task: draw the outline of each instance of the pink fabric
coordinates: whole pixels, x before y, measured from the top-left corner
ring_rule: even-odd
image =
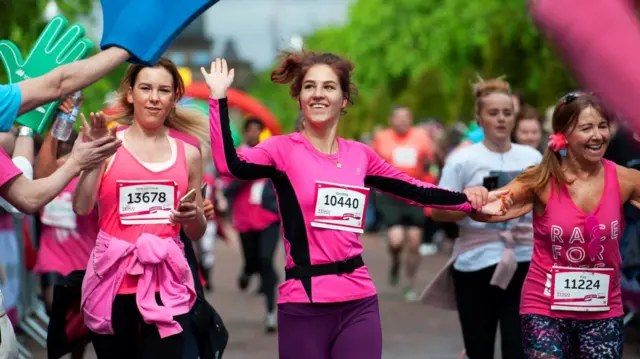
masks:
[[[43,224],[42,227],[35,271],[37,273],[55,272],[65,276],[75,270],[85,270],[89,257],[94,245],[99,230],[98,225],[98,215],[97,210],[93,210],[88,216],[76,216],[76,229],[59,228]],[[79,179],[75,178],[58,196],[58,200],[66,200],[71,201],[73,193],[77,185]]]
[[[455,241],[452,255],[443,268],[437,273],[435,277],[425,288],[421,296],[420,300],[425,304],[444,309],[457,310],[457,305],[452,274],[453,265],[457,257],[461,254],[489,243],[501,241],[505,243],[505,249],[491,280],[491,284],[502,289],[506,289],[517,269],[517,263],[515,253],[515,246],[532,245],[532,231],[530,226],[516,224],[511,230],[497,232],[493,230],[478,228],[469,228],[461,227],[460,237]]]
[[[587,255],[589,239],[585,226],[585,217],[588,216],[575,206],[566,187],[562,185],[559,196],[553,181],[545,213],[541,215],[534,214],[533,224],[534,228],[534,249],[529,271],[523,286],[520,309],[521,314],[535,314],[559,318],[590,320],[605,319],[623,315],[620,285],[620,273],[622,261],[619,249],[619,241],[624,230],[624,220],[620,190],[615,163],[603,159],[605,170],[605,186],[599,203],[592,214],[596,216],[600,225],[600,255],[592,259]],[[609,305],[611,310],[603,312],[576,312],[550,310],[550,295],[545,295],[545,284],[553,266],[589,268],[612,268],[610,282]]]
[[[185,194],[188,188],[188,167],[185,153],[184,144],[181,140],[176,139],[178,153],[174,164],[168,168],[157,172],[149,170],[142,164],[123,146],[118,149],[113,163],[104,175],[102,179],[98,193],[99,222],[100,230],[112,236],[134,243],[143,234],[151,234],[163,238],[170,238],[178,236],[180,232],[180,225],[158,224],[130,225],[122,225],[119,219],[119,209],[117,185],[116,180],[168,180],[175,181],[178,185],[178,198]],[[136,292],[137,277],[127,275],[122,283],[122,287],[118,293],[122,294],[131,294]]]
[[[286,255],[286,268],[291,268],[295,265],[292,255],[292,247],[313,265],[340,261],[363,254],[363,247],[359,234],[345,231],[322,229],[311,226],[311,219],[315,210],[315,181],[324,181],[353,186],[364,186],[366,176],[392,180],[407,193],[423,192],[425,188],[434,190],[428,194],[436,201],[444,193],[451,193],[434,185],[417,180],[394,168],[386,162],[369,147],[359,142],[338,138],[339,153],[331,155],[324,154],[314,148],[300,132],[287,135],[270,137],[255,147],[238,152],[239,161],[231,163],[237,172],[244,163],[259,165],[272,172],[282,172],[273,181],[276,186],[280,182],[288,198],[282,199],[282,193],[277,193],[280,208],[300,209],[302,218],[297,217],[296,213],[280,213],[286,219],[283,223],[283,239]],[[311,277],[311,293],[314,303],[351,301],[376,294],[376,289],[365,265],[348,274]],[[232,176],[228,159],[232,151],[236,152],[231,140],[226,109],[226,100],[209,99],[212,155],[216,167],[221,176]],[[309,303],[310,299],[300,280],[287,280],[279,286],[279,303],[294,302]],[[457,196],[466,202],[458,205],[428,206],[470,212],[471,208],[465,197]],[[297,231],[299,238],[287,238],[287,230]],[[225,121],[224,135],[221,121]],[[284,200],[297,202],[283,204]],[[335,164],[339,160],[341,167]],[[222,107],[225,111],[221,117]]]
[[[532,0],[531,12],[536,23],[555,45],[579,79],[590,90],[596,92],[614,109],[632,122],[636,131],[640,131],[640,124],[637,120],[637,115],[640,111],[640,76],[638,76],[638,65],[640,61],[640,27],[634,7],[636,1],[624,0]]]
[[[266,209],[261,204],[254,204],[250,202],[252,186],[257,185],[272,185],[265,179],[251,181],[246,181],[241,189],[238,190],[232,204],[232,220],[234,228],[239,232],[257,231],[261,231],[277,221],[279,221],[279,215]],[[238,147],[238,152],[251,148],[245,144]]]
[[[139,278],[136,295],[137,306],[145,322],[155,324],[158,328],[161,339],[182,332],[182,328],[172,317],[187,313],[194,304],[196,297],[192,275],[184,254],[181,241],[176,237],[163,239],[151,234],[143,234],[133,243],[113,237],[100,231],[83,281],[81,305],[87,327],[92,331],[99,334],[114,334],[111,319],[113,302],[125,272]],[[160,285],[160,297],[164,306],[158,305],[155,298],[155,285],[158,281]],[[127,257],[132,259],[127,265]]]
[[[16,177],[22,174],[22,171],[16,167],[5,151],[0,148],[0,188],[6,183]]]

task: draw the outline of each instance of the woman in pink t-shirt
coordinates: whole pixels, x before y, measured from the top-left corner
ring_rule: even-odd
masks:
[[[53,300],[54,286],[62,281],[64,277],[76,270],[85,270],[98,233],[98,214],[96,209],[86,216],[79,216],[74,213],[72,206],[72,196],[78,182],[77,176],[58,196],[41,210],[40,217],[41,224],[40,239],[35,270],[40,276],[47,313],[51,311]],[[69,156],[77,135],[72,131],[72,136],[66,141],[60,142],[48,132],[40,148],[34,170],[36,178],[43,178],[48,176],[65,163]],[[73,330],[72,336],[81,336],[86,330],[79,307],[74,309],[73,316],[67,323],[67,330]],[[82,358],[84,354],[84,345],[73,349],[71,358]]]
[[[623,334],[623,312],[620,288],[620,276],[621,260],[619,243],[624,227],[622,205],[628,201],[640,208],[640,171],[619,166],[602,158],[610,139],[610,123],[612,116],[596,96],[576,91],[563,97],[555,107],[552,123],[554,133],[541,163],[524,172],[503,189],[511,190],[514,204],[504,217],[487,218],[482,215],[473,215],[474,219],[494,222],[518,217],[533,210],[534,242],[533,256],[522,293],[520,307],[523,329],[523,342],[527,358],[596,358],[620,358],[622,354]]]
[[[359,238],[364,229],[369,187],[378,189],[415,205],[471,212],[475,208],[485,213],[502,214],[505,202],[499,192],[488,194],[486,189],[479,187],[461,192],[449,191],[413,178],[391,166],[365,144],[340,138],[336,135],[342,112],[353,99],[354,89],[351,80],[352,64],[336,55],[328,53],[284,53],[282,64],[270,75],[274,83],[290,84],[290,92],[304,114],[304,125],[301,132],[271,137],[254,147],[239,151],[234,148],[230,130],[226,93],[233,80],[233,69],[229,70],[225,60],[217,59],[211,66],[211,72],[202,71],[210,91],[209,106],[212,155],[217,169],[221,175],[246,180],[271,179],[277,198],[286,257],[285,281],[279,286],[278,313],[279,358],[284,359],[373,359],[382,357],[382,334],[376,289],[362,257],[363,246]]]

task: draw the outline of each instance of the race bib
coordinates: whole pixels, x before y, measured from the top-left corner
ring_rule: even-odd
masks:
[[[610,308],[608,304],[610,284],[610,279],[614,269],[606,268],[583,268],[553,267],[551,275],[551,310],[576,311],[588,312],[599,311],[608,311]]]
[[[393,150],[392,155],[392,161],[395,166],[402,167],[411,168],[415,167],[418,163],[418,152],[415,148],[409,147],[398,147]]]
[[[363,233],[369,189],[364,187],[350,186],[326,182],[316,181],[314,213],[311,224],[312,227],[338,230],[359,233]]]
[[[75,212],[73,210],[72,198],[73,194],[69,192],[63,192],[57,196],[54,200],[47,204],[43,209],[41,216],[41,222],[46,225],[53,227],[72,230],[75,230],[77,225]]]
[[[266,182],[265,180],[261,180],[259,181],[255,181],[251,186],[250,192],[249,203],[255,205],[261,205],[262,203],[262,199],[264,188]]]
[[[117,181],[117,185],[119,206],[119,214],[120,222],[125,225],[142,224],[170,224],[170,218],[171,210],[175,208],[178,201],[178,195],[177,184],[173,181]]]

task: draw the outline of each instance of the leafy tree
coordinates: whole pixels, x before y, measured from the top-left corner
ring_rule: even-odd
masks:
[[[413,109],[418,119],[428,116],[438,117],[445,122],[472,118],[472,97],[470,83],[476,80],[476,74],[486,78],[505,75],[513,89],[525,92],[527,102],[542,109],[551,104],[563,93],[574,88],[575,83],[532,24],[524,2],[505,2],[498,0],[471,1],[463,0],[359,0],[352,5],[346,26],[322,28],[305,39],[305,47],[309,49],[334,52],[345,55],[356,64],[355,80],[360,90],[360,99],[349,111],[340,128],[342,136],[355,137],[363,131],[369,131],[374,124],[384,124],[394,103],[404,103]],[[268,76],[260,76],[249,92],[268,103],[279,118],[294,115],[284,103],[286,95],[268,84]]]

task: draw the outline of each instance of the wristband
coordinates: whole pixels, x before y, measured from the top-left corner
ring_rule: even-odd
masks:
[[[25,126],[21,126],[18,131],[18,136],[21,137],[21,136],[26,137],[33,137],[34,133],[34,130],[30,128]]]

